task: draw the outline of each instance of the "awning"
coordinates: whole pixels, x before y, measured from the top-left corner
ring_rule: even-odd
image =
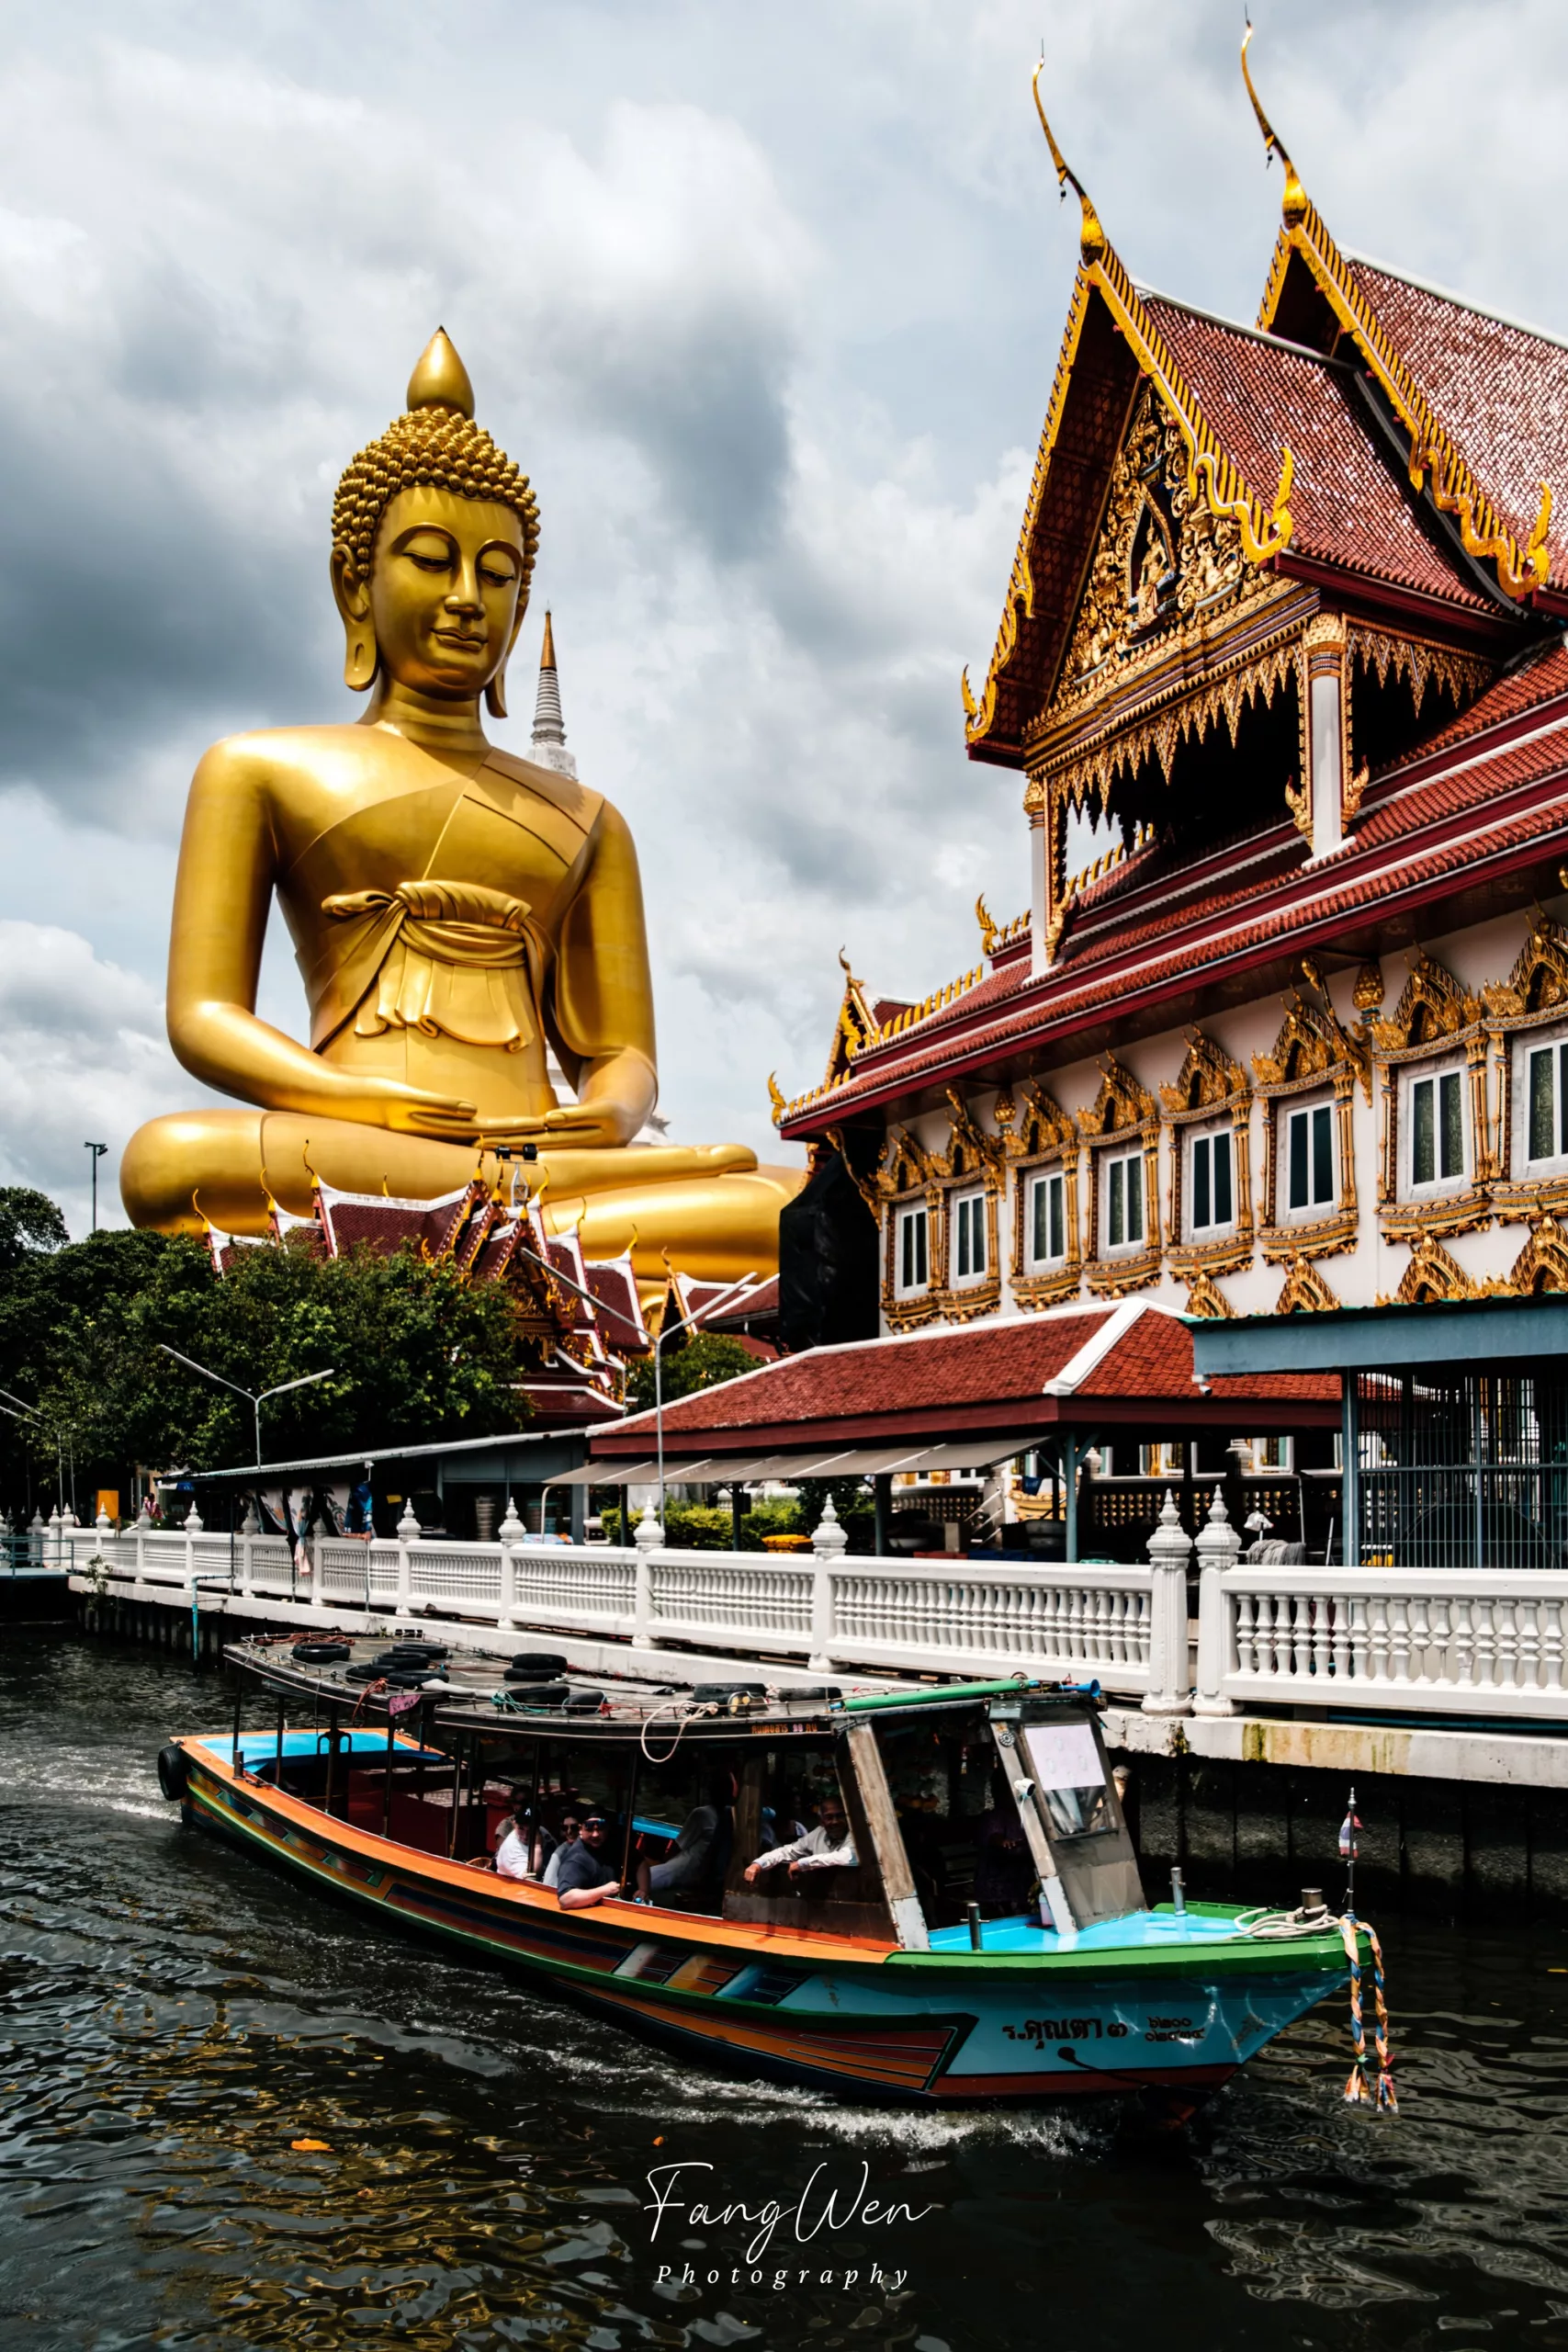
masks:
[[[934,1470],[969,1470],[987,1468],[1043,1446],[1042,1433],[1036,1431],[1005,1437],[949,1442],[937,1445],[920,1455],[918,1462],[904,1465],[914,1468],[923,1475]]]
[[[657,1456],[622,1464],[609,1459],[594,1462],[546,1482],[551,1489],[565,1487],[615,1487],[657,1483],[660,1473]],[[666,1485],[689,1482],[701,1475],[705,1482],[731,1476],[710,1458],[670,1455],[665,1458],[663,1476]]]
[[[1039,1432],[923,1445],[918,1442],[872,1449],[842,1449],[829,1453],[803,1451],[752,1456],[666,1457],[664,1472],[665,1484],[695,1483],[717,1486],[787,1483],[808,1477],[833,1479],[987,1467],[1035,1449],[1043,1442]],[[550,1482],[551,1486],[645,1484],[658,1479],[657,1460],[642,1460],[625,1467],[606,1460]]]

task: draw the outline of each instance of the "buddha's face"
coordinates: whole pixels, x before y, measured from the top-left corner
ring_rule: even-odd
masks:
[[[430,486],[402,491],[388,504],[378,531],[369,582],[344,582],[356,604],[366,600],[383,671],[408,688],[444,699],[475,699],[502,668],[518,628],[524,562],[523,531],[516,516],[502,503],[476,501]]]

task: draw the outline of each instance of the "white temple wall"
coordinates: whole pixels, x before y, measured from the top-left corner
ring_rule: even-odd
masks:
[[[1043,1298],[1039,1283],[1015,1283],[1017,1186],[1040,1171],[1017,1165],[1024,1090],[1011,1089],[1012,1119],[998,1128],[995,1087],[966,1095],[967,1115],[985,1137],[1009,1136],[1004,1191],[994,1207],[995,1263],[988,1290],[956,1273],[959,1196],[983,1188],[983,1172],[971,1171],[902,1193],[885,1209],[886,1220],[925,1197],[943,1204],[933,1216],[927,1299],[899,1289],[884,1225],[884,1329],[900,1329],[923,1320],[1013,1315],[1071,1300],[1136,1295],[1191,1312],[1194,1267],[1172,1267],[1171,1253],[1194,1250],[1194,1140],[1230,1133],[1233,1205],[1239,1212],[1240,1143],[1243,1133],[1253,1229],[1250,1250],[1238,1231],[1231,1253],[1245,1264],[1214,1264],[1211,1279],[1234,1314],[1277,1312],[1296,1255],[1314,1301],[1366,1306],[1396,1295],[1422,1237],[1391,1238],[1384,1216],[1417,1205],[1432,1214],[1432,1238],[1470,1283],[1509,1279],[1542,1206],[1515,1200],[1506,1224],[1483,1197],[1466,1207],[1483,1151],[1497,1142],[1505,1104],[1504,1064],[1512,1072],[1510,1129],[1518,1163],[1524,1061],[1530,1047],[1568,1038],[1568,1004],[1561,1025],[1541,1015],[1530,1030],[1470,1045],[1485,1023],[1371,1062],[1371,1102],[1359,1072],[1350,1087],[1348,1121],[1337,1107],[1345,1088],[1326,1077],[1290,1093],[1252,1099],[1243,1120],[1233,1111],[1174,1121],[1159,1090],[1176,1083],[1188,1058],[1190,1029],[1179,1026],[1121,1049],[1114,1059],[1158,1111],[1154,1151],[1160,1240],[1157,1271],[1130,1263],[1121,1283],[1107,1242],[1109,1206],[1103,1188],[1092,1221],[1090,1190],[1105,1186],[1107,1159],[1132,1152],[1133,1136],[1102,1146],[1083,1123],[1102,1096],[1102,1066],[1091,1057],[1038,1071],[1036,1082],[1077,1128],[1077,1233],[1083,1265],[1078,1280]],[[1365,966],[1324,976],[1334,1023],[1363,1053],[1371,1043],[1370,1023],[1394,1020],[1413,965],[1423,952],[1472,1000],[1507,981],[1529,933],[1524,911],[1429,938],[1422,948],[1382,957],[1382,1003],[1357,1009],[1355,992],[1367,996]],[[1448,1071],[1459,1073],[1465,1176],[1417,1191],[1411,1176],[1416,1084]],[[1286,999],[1274,992],[1202,1021],[1201,1032],[1257,1088],[1258,1058],[1271,1057],[1280,1042]],[[1334,1200],[1296,1214],[1287,1207],[1291,1115],[1322,1107],[1331,1112]],[[953,1117],[945,1105],[899,1124],[939,1165],[953,1148]],[[1380,1206],[1391,1095],[1396,1121],[1396,1198]],[[1275,1218],[1265,1250],[1269,1122],[1276,1123]],[[1354,1208],[1348,1208],[1341,1151],[1348,1134]],[[1171,1231],[1180,1153],[1182,1231]],[[1562,1065],[1564,1138],[1568,1138],[1568,1059]],[[1488,1135],[1476,1134],[1474,1108],[1483,1099]],[[1300,1253],[1288,1242],[1299,1225]],[[1089,1262],[1091,1221],[1098,1252]]]

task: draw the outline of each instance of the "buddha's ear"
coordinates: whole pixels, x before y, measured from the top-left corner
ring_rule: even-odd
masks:
[[[330,566],[333,592],[345,632],[344,684],[352,690],[362,693],[372,685],[379,666],[379,654],[371,614],[368,586],[356,571],[350,549],[341,542],[333,546]]]
[[[508,716],[505,695],[505,683],[506,668],[516,642],[527,607],[526,589],[521,594],[503,662],[485,688],[485,703],[488,713],[494,718],[502,718]]]

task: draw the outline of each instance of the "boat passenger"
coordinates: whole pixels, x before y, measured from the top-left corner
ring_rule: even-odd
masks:
[[[1036,1871],[1017,1811],[998,1805],[979,1818],[973,1892],[982,1919],[1010,1917],[1028,1910]]]
[[[574,1843],[560,1849],[560,1861],[556,1883],[558,1902],[562,1910],[590,1906],[620,1893],[620,1883],[604,1854],[609,1826],[604,1815],[592,1814],[583,1820],[581,1836]]]
[[[510,1792],[512,1812],[501,1820],[494,1834],[498,1869],[500,1849],[513,1833],[527,1844],[532,1814],[529,1804],[530,1791],[526,1786],[514,1785]],[[541,1821],[535,1834],[533,1844],[537,1849],[536,1869],[547,1862],[554,1850],[557,1841],[552,1832]]]
[[[525,1823],[514,1822],[502,1839],[495,1856],[494,1866],[497,1874],[514,1879],[524,1879],[529,1875]]]
[[[581,1826],[580,1817],[570,1813],[563,1816],[561,1836],[558,1842],[552,1840],[542,1872],[543,1884],[553,1889],[558,1885],[559,1870],[564,1856],[579,1840]]]
[[[716,1778],[708,1791],[707,1801],[691,1810],[677,1835],[672,1850],[661,1860],[653,1864],[643,1859],[637,1864],[637,1895],[644,1902],[658,1900],[667,1895],[700,1891],[710,1875],[722,1814],[735,1802],[734,1776],[727,1773]]]
[[[759,1873],[784,1864],[791,1883],[797,1883],[804,1878],[819,1871],[856,1867],[857,1858],[841,1798],[835,1794],[826,1794],[818,1805],[818,1826],[787,1844],[779,1845],[759,1855],[743,1871],[746,1884],[754,1885]]]

